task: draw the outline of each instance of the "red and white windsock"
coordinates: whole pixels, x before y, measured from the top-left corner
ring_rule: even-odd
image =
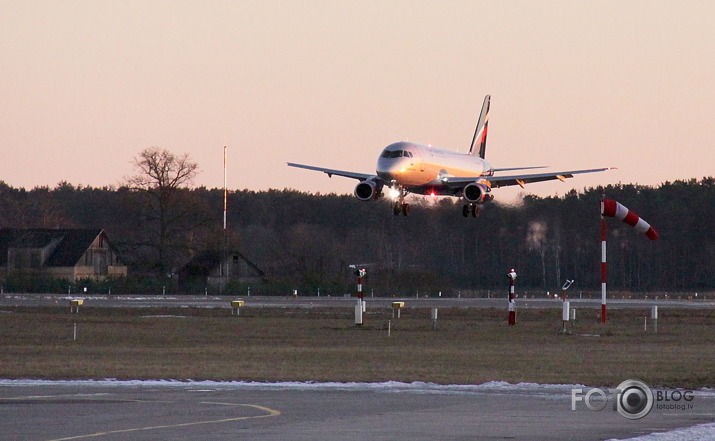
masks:
[[[644,233],[651,240],[655,240],[659,238],[658,234],[651,225],[641,218],[635,213],[615,200],[609,199],[604,199],[602,205],[602,216],[614,217],[634,227],[639,232]]]

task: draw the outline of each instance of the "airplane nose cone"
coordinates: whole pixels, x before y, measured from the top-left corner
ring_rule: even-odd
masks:
[[[379,158],[377,164],[376,170],[379,177],[384,180],[389,181],[397,178],[400,173],[404,173],[406,166],[405,161],[393,158]]]

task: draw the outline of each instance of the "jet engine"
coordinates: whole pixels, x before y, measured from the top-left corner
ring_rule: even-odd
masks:
[[[492,199],[487,193],[490,192],[490,188],[483,184],[474,182],[464,187],[463,191],[463,195],[464,199],[470,203],[479,204],[483,203]]]
[[[382,196],[382,184],[374,181],[375,180],[368,179],[357,184],[354,191],[354,195],[360,200],[365,201],[375,200]]]

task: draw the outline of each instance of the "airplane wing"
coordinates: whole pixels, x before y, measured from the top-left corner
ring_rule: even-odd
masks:
[[[545,173],[504,176],[459,177],[453,177],[447,178],[446,184],[455,186],[464,185],[481,180],[490,182],[493,188],[497,188],[507,186],[518,185],[523,188],[527,183],[531,183],[552,180],[559,180],[564,181],[568,178],[572,178],[576,174],[599,172],[613,169],[613,167],[604,168]]]
[[[375,176],[374,174],[359,173],[333,169],[331,169],[313,166],[294,163],[287,163],[288,166],[300,168],[315,171],[324,172],[330,177],[334,175],[355,179],[363,181]]]

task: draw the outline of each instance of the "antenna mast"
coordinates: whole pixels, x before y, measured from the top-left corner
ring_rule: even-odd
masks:
[[[223,215],[223,221],[224,255],[224,259],[226,266],[226,270],[224,275],[227,279],[229,276],[228,247],[227,222],[227,147],[228,146],[224,145],[224,192]]]
[[[226,185],[226,167],[228,152],[227,154],[228,149],[226,145],[223,146],[223,249],[221,253],[221,262],[219,265],[219,274],[221,281],[219,285],[223,294],[224,287],[228,281],[229,272],[228,251],[228,231],[226,227],[226,209],[228,205],[228,189]],[[224,269],[224,264],[227,267]]]

